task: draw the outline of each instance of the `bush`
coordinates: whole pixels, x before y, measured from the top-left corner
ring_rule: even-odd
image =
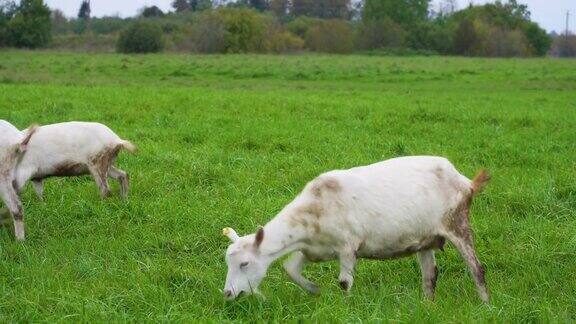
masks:
[[[124,53],[141,53],[160,52],[163,48],[163,36],[161,28],[156,24],[150,22],[138,21],[129,27],[120,34],[117,45],[117,51]]]
[[[358,29],[356,39],[357,47],[362,50],[368,50],[384,48],[399,48],[404,46],[406,34],[400,25],[389,19],[385,19],[378,21],[367,21],[361,24]]]
[[[304,16],[301,16],[288,23],[286,26],[287,30],[301,38],[305,38],[308,31],[313,27],[320,23],[322,20],[315,18],[308,17]]]
[[[351,27],[347,21],[336,19],[332,19],[323,21],[311,28],[306,35],[306,44],[308,48],[314,51],[330,53],[348,53],[352,51],[353,47],[353,35]]]
[[[252,10],[247,9],[227,8],[221,8],[213,10],[208,10],[202,13],[195,25],[194,37],[198,51],[208,53],[242,53],[262,51],[264,47],[264,41],[267,25],[264,16]]]
[[[288,31],[279,29],[272,29],[266,37],[264,45],[264,50],[267,52],[277,53],[296,52],[302,50],[305,44],[304,40]]]

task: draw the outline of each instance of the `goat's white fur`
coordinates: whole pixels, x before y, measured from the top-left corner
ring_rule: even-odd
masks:
[[[292,280],[310,292],[318,293],[318,287],[300,274],[306,261],[324,261],[339,259],[340,263],[339,279],[343,289],[347,291],[352,287],[355,262],[359,258],[385,259],[397,257],[417,252],[423,275],[423,288],[427,296],[433,297],[436,278],[436,269],[433,249],[442,247],[445,238],[455,244],[468,264],[476,281],[481,298],[487,302],[488,295],[484,282],[483,271],[474,253],[470,233],[466,203],[471,201],[475,186],[480,189],[489,178],[484,172],[476,184],[458,172],[448,160],[440,157],[418,156],[391,159],[372,165],[324,173],[306,185],[303,191],[263,228],[261,243],[255,244],[255,234],[233,239],[225,256],[229,268],[224,291],[226,299],[234,299],[239,293],[256,291],[271,262],[289,253],[294,253],[284,266]],[[454,224],[462,215],[465,219],[462,224]],[[466,206],[465,214],[461,206]]]

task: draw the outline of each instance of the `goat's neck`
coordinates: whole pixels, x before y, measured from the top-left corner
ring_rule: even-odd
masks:
[[[294,226],[290,224],[290,216],[285,213],[281,213],[267,224],[264,228],[265,237],[260,247],[262,253],[274,260],[292,252],[302,249],[305,240],[307,239],[308,235],[307,231],[303,228],[298,226]]]

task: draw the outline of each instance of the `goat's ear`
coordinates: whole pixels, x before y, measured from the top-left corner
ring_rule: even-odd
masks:
[[[34,134],[38,129],[39,126],[34,124],[29,127],[21,142],[19,143],[18,150],[19,153],[23,153],[27,151],[28,144],[30,140]]]
[[[232,242],[238,241],[239,237],[235,231],[234,229],[228,227],[223,229],[223,235],[227,236]]]
[[[264,238],[264,228],[260,226],[257,231],[255,237],[254,247],[259,248]]]

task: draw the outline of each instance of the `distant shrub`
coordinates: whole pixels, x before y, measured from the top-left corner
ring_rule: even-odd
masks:
[[[322,21],[321,19],[303,16],[302,16],[295,19],[287,24],[286,25],[287,30],[301,38],[305,38],[308,31],[313,27],[318,24]]]
[[[312,27],[306,34],[306,46],[313,51],[331,53],[350,53],[353,48],[353,32],[349,23],[346,20],[332,19],[323,21]]]
[[[399,48],[404,46],[405,44],[406,33],[400,25],[389,19],[384,19],[379,21],[367,21],[360,24],[357,31],[356,40],[357,47],[361,50],[370,50],[382,48]]]
[[[198,51],[208,53],[242,53],[262,51],[264,46],[264,40],[266,32],[266,22],[265,17],[252,10],[233,8],[221,8],[217,9],[204,11],[200,16],[195,24],[194,38]]]
[[[279,53],[294,52],[299,51],[303,49],[305,44],[304,40],[288,31],[279,28],[277,29],[272,29],[267,35],[264,44],[264,49],[266,52]]]
[[[156,24],[150,22],[138,21],[129,27],[120,34],[117,45],[117,51],[124,53],[143,53],[160,52],[163,48],[163,36],[161,28]]]

